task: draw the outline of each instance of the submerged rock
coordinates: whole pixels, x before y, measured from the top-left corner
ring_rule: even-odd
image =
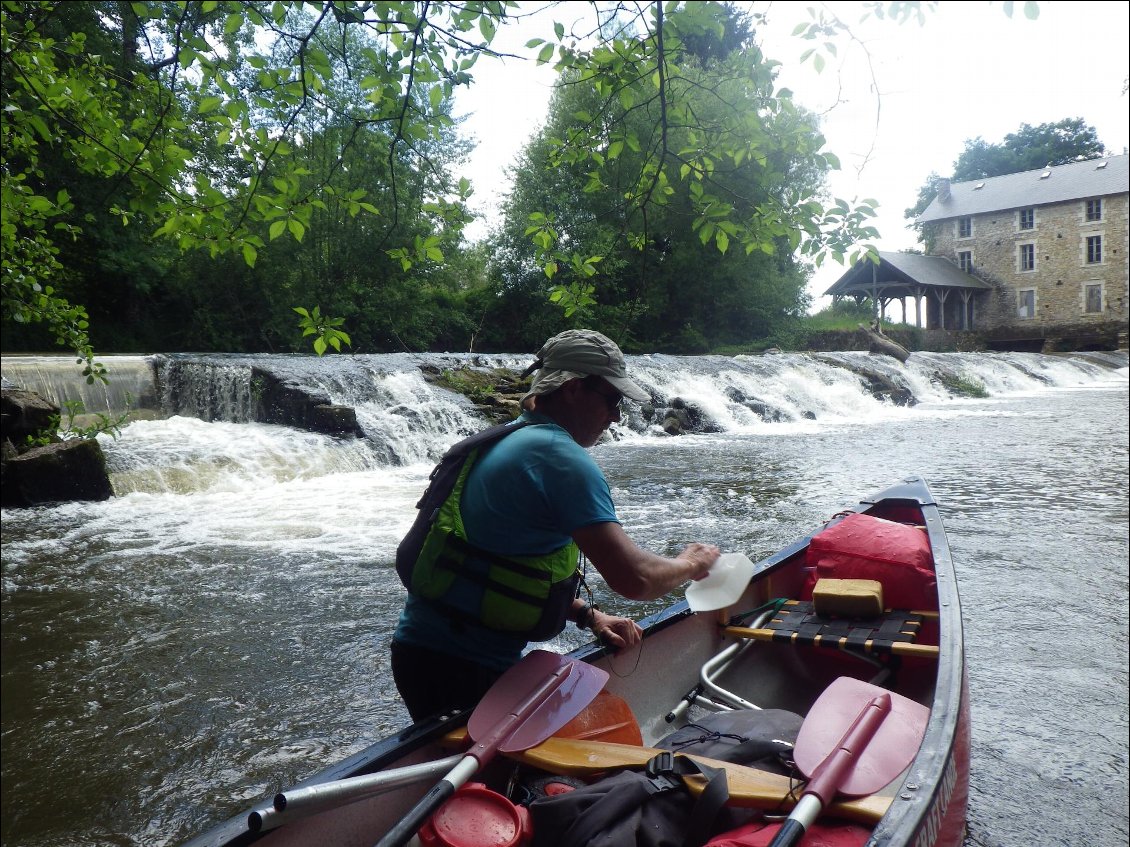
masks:
[[[363,436],[362,431],[357,421],[355,408],[334,404],[328,395],[315,388],[302,384],[298,380],[257,367],[252,369],[252,380],[257,388],[256,417],[260,422],[287,426],[325,434]]]

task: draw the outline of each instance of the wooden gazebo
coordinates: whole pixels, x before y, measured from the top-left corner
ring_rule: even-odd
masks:
[[[876,304],[876,318],[880,316],[892,301],[901,300],[903,309],[903,323],[907,322],[906,298],[913,298],[915,305],[915,326],[923,327],[923,316],[926,329],[962,330],[973,329],[975,325],[976,303],[986,297],[991,288],[989,284],[963,271],[949,260],[941,257],[899,252],[879,252],[880,262],[876,264],[866,259],[860,260],[826,291],[825,295],[835,298],[849,296],[860,302],[868,298]],[[923,303],[926,307],[926,315],[921,314]]]

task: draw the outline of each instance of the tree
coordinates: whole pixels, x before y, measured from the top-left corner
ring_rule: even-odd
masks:
[[[70,158],[75,170],[113,186],[102,212],[184,249],[204,249],[214,256],[234,253],[252,267],[272,238],[304,239],[316,212],[335,202],[350,214],[376,216],[382,226],[381,246],[405,271],[444,259],[444,251],[433,235],[395,237],[411,199],[426,206],[440,228],[457,236],[468,186],[432,163],[428,151],[452,125],[446,107],[456,86],[468,84],[477,60],[495,55],[491,46],[497,30],[524,13],[503,0],[357,2],[353,0],[203,0],[179,3],[6,0],[0,4],[3,77],[0,247],[4,257],[2,316],[7,323],[46,322],[60,343],[74,349],[97,377],[85,310],[67,299],[58,239],[83,237],[84,225],[66,187],[52,181],[42,163],[47,156]],[[762,114],[791,109],[789,92],[767,90],[756,117],[726,109],[720,88],[705,85],[698,71],[742,34],[726,30],[727,8],[714,2],[656,4],[591,3],[597,22],[588,32],[568,32],[557,22],[553,41],[532,40],[529,47],[538,60],[574,74],[602,98],[590,119],[556,145],[552,164],[599,168],[631,149],[636,172],[624,175],[626,221],[651,214],[677,182],[698,186],[691,196],[697,233],[717,248],[774,254],[781,240],[815,262],[867,250],[869,203],[851,204],[804,191],[764,197],[755,205],[732,196],[715,174],[765,156],[774,143],[753,131]],[[383,205],[374,204],[375,186],[356,184],[344,173],[348,152],[375,131],[385,140],[380,157],[389,163]],[[595,263],[562,247],[537,226],[529,235],[541,240],[547,273],[566,264],[587,275]],[[340,144],[311,174],[307,134],[298,129],[311,123],[341,129]],[[818,170],[839,164],[818,138],[804,139],[798,155]],[[590,296],[582,284],[553,292],[566,309]],[[774,63],[751,49],[753,73],[761,82],[772,78]],[[620,119],[650,121],[650,146],[634,150],[641,136]],[[407,160],[413,173],[431,172],[429,184],[404,182],[395,163]],[[902,18],[922,7],[920,3],[872,4]],[[699,116],[704,99],[719,104],[710,123]],[[812,26],[800,37],[821,39],[837,30]],[[630,231],[638,247],[647,248],[649,233]]]
[[[758,249],[737,249],[742,235],[735,218],[750,218],[784,196],[816,196],[829,165],[825,159],[810,155],[821,143],[816,121],[789,102],[765,109],[772,96],[772,76],[758,73],[758,59],[748,43],[750,29],[744,17],[732,12],[724,31],[702,48],[681,53],[680,86],[672,88],[666,104],[646,103],[653,84],[641,79],[609,101],[592,81],[576,71],[567,71],[552,100],[547,125],[526,147],[514,171],[514,185],[493,250],[506,295],[540,289],[571,306],[575,317],[625,340],[646,339],[650,349],[698,352],[768,334],[771,322],[803,310],[805,274],[793,258],[793,243],[784,230]],[[674,152],[693,148],[695,130],[677,122],[664,127],[657,111],[673,103],[684,109],[692,99],[698,125],[721,126],[735,112],[744,117],[733,125],[731,143],[758,152],[735,162],[719,159],[701,179],[677,177],[646,203],[633,204],[630,199],[655,150],[666,144]],[[565,140],[589,131],[596,122],[616,128],[626,140],[621,146],[611,139],[600,160],[573,159],[550,166]],[[560,262],[550,273],[543,264],[560,244],[581,261]],[[723,52],[728,32],[744,33]],[[674,30],[681,27],[676,11],[667,21]],[[532,230],[545,241],[531,244],[526,235]]]
[[[1105,154],[1105,147],[1098,139],[1096,130],[1078,117],[1034,126],[1024,124],[1014,133],[1007,134],[1000,144],[992,144],[979,137],[965,141],[965,148],[954,163],[952,176],[948,179],[957,182],[987,178],[1099,158]],[[905,211],[904,216],[913,220],[925,210],[937,195],[938,185],[942,177],[932,172],[920,190],[916,204]]]
[[[56,288],[63,280],[56,234],[80,235],[82,226],[67,191],[46,181],[41,160],[50,153],[71,158],[77,170],[128,186],[128,200],[105,210],[127,223],[150,226],[183,249],[203,247],[214,255],[236,251],[252,267],[267,240],[263,228],[301,240],[313,214],[330,196],[346,204],[350,213],[378,214],[362,187],[336,191],[329,178],[340,169],[345,154],[365,129],[382,128],[387,140],[384,159],[415,155],[425,168],[424,147],[452,124],[446,110],[453,86],[469,79],[466,72],[488,43],[503,12],[502,3],[457,5],[403,2],[386,4],[274,2],[102,3],[19,2],[2,3],[3,105],[3,319],[16,323],[46,322],[58,339],[85,359],[90,377],[102,375],[90,347],[85,309],[70,304]],[[340,150],[311,185],[297,128],[302,117],[348,103],[337,115],[349,129]],[[438,213],[458,222],[460,187],[456,182],[429,198]],[[425,238],[397,248],[403,263],[437,257],[436,246]],[[383,221],[390,232],[400,221],[405,189],[393,181]],[[363,66],[349,64],[347,31],[367,39]],[[345,88],[349,95],[332,103],[329,94]],[[235,153],[235,157],[207,155],[219,149]]]

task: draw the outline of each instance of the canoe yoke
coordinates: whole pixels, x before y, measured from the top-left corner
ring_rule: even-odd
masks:
[[[845,651],[920,657],[937,659],[938,646],[913,643],[925,618],[937,618],[937,612],[886,610],[881,616],[866,618],[845,618],[820,616],[814,611],[813,602],[790,600],[784,603],[776,614],[761,627],[751,628],[736,626],[726,626],[723,631],[727,635],[735,637],[812,646],[837,648]]]

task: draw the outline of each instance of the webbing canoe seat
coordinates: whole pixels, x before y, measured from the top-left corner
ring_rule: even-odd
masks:
[[[925,618],[936,617],[937,613],[916,611],[888,610],[878,617],[864,619],[829,617],[822,617],[816,614],[810,601],[790,600],[785,602],[771,619],[758,628],[727,626],[723,631],[728,635],[740,638],[836,648],[849,651],[938,658],[938,646],[913,643]]]

